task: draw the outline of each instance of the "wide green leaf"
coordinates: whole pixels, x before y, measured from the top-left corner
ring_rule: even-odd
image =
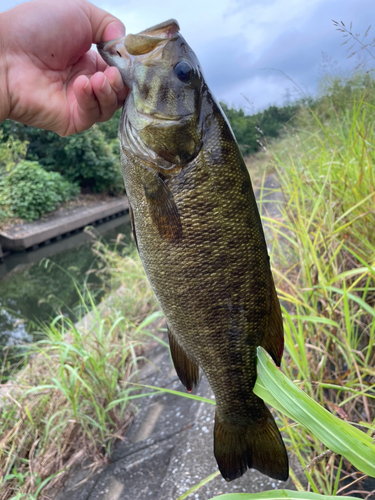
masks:
[[[248,493],[244,493],[226,494],[215,497],[211,500],[283,500],[287,499],[300,500],[329,500],[342,499],[342,496],[334,496],[320,495],[315,493],[309,492],[305,492],[286,490],[272,490],[270,491],[265,491],[261,493],[250,494]],[[355,500],[355,498],[347,496],[343,498],[347,500]]]
[[[359,430],[355,427],[333,415],[313,400],[288,379],[274,364],[262,348],[258,347],[257,360],[258,381],[253,391],[268,403],[308,429],[329,448],[336,453],[345,457],[360,471],[375,478],[375,447],[370,436]]]

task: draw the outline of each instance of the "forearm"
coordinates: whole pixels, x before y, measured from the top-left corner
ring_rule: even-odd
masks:
[[[8,66],[6,54],[6,43],[4,35],[5,31],[4,26],[4,13],[0,13],[0,123],[9,117],[10,111],[10,96],[8,82]]]

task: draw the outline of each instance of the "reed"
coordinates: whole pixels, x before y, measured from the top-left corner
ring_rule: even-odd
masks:
[[[341,419],[349,422],[369,435],[373,433],[375,412],[374,396],[375,380],[374,362],[375,308],[375,154],[371,145],[375,139],[373,120],[374,85],[371,80],[371,86],[353,91],[345,107],[336,94],[346,89],[339,87],[335,94],[326,96],[319,106],[306,111],[289,131],[289,135],[284,141],[285,149],[270,155],[282,194],[278,217],[267,216],[267,192],[263,190],[262,206],[266,231],[270,241],[274,271],[279,296],[283,305],[286,351],[282,367],[285,374],[322,406]],[[304,467],[309,486],[315,493],[338,494],[362,491],[363,499],[371,495],[360,478],[364,476],[347,461],[326,453],[327,449],[312,433],[283,416],[290,451],[297,455]]]

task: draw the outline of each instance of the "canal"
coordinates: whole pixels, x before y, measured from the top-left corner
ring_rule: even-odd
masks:
[[[103,293],[101,289],[101,283],[94,273],[87,272],[95,267],[97,258],[92,250],[93,239],[88,233],[82,232],[63,238],[59,241],[41,247],[36,250],[17,253],[7,256],[0,265],[0,347],[18,344],[31,341],[40,324],[49,321],[61,312],[76,321],[79,296],[75,283],[82,289],[87,286],[99,301]],[[128,215],[123,215],[112,220],[95,226],[94,231],[104,241],[113,248],[119,233],[123,234],[122,244],[119,250],[124,249],[124,245],[132,244],[130,224]]]

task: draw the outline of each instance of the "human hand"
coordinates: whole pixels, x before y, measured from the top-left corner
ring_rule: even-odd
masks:
[[[33,126],[53,131],[64,137],[88,129],[96,122],[108,120],[123,103],[128,91],[124,85],[117,68],[109,67],[94,50],[90,50],[91,44],[124,36],[125,28],[119,20],[85,0],[36,0],[21,5],[0,14],[0,121],[9,118]]]

